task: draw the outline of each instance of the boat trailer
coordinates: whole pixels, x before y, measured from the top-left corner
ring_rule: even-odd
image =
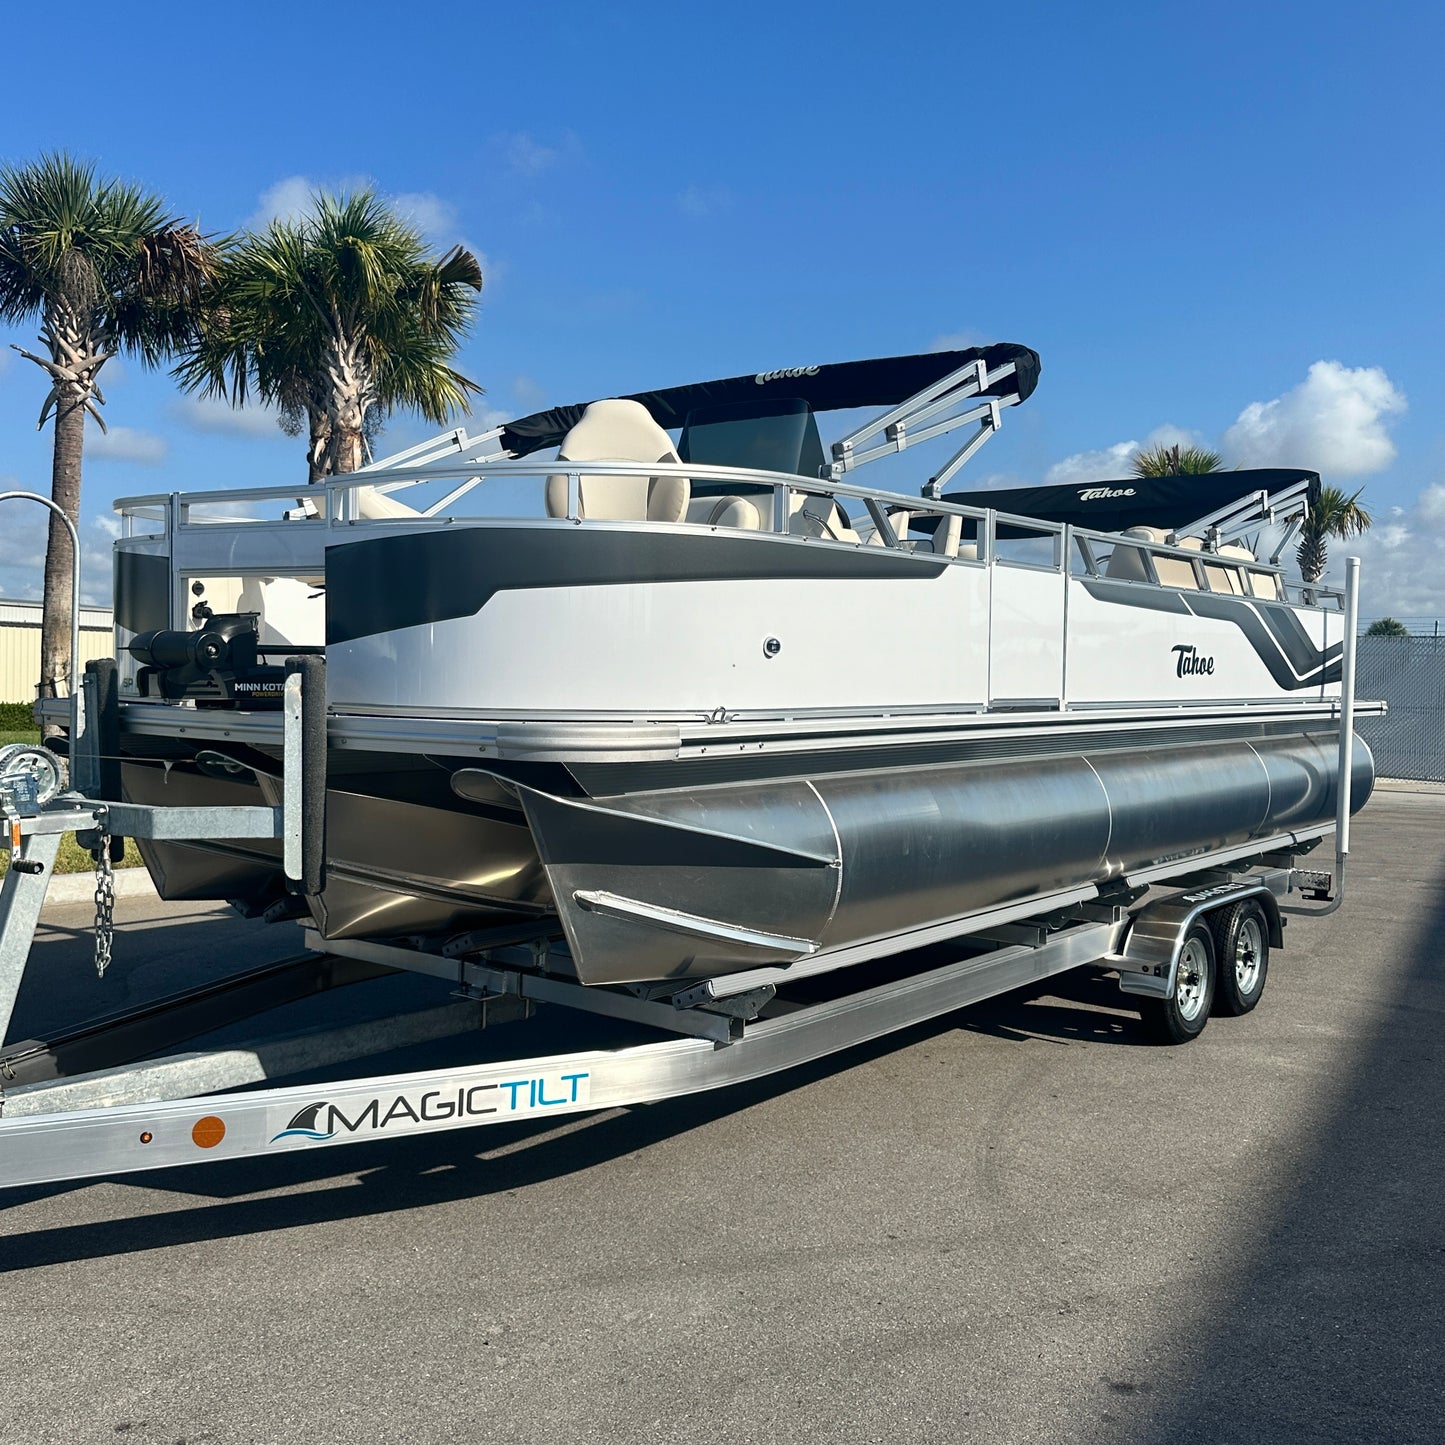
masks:
[[[111,859],[118,839],[279,839],[287,880],[298,898],[321,889],[325,869],[326,711],[324,660],[306,656],[286,663],[282,803],[276,807],[183,807],[123,803],[111,769],[115,755],[115,662],[89,663],[74,705],[70,742],[71,790],[42,800],[31,771],[0,776],[0,799],[12,860],[0,892],[0,1187],[42,1184],[224,1159],[253,1158],[386,1137],[631,1106],[743,1083],[822,1058],[1077,967],[1112,969],[1158,1039],[1182,1043],[1198,1035],[1212,1012],[1247,1013],[1264,989],[1270,948],[1282,943],[1285,912],[1330,912],[1340,901],[1350,820],[1346,786],[1333,824],[1208,855],[1064,895],[1023,899],[1016,906],[888,941],[888,946],[686,983],[585,987],[571,980],[560,924],[554,919],[446,938],[324,940],[308,929],[300,954],[39,1040],[4,1043],[63,832],[75,831],[97,860],[97,966],[109,961]],[[657,1042],[277,1088],[271,1081],[528,1017],[544,1006],[600,1015],[657,1031]],[[409,971],[451,983],[452,1001],[435,1008],[209,1049],[174,1052],[177,1046],[300,998]],[[1339,777],[1351,777],[1354,648],[1346,646]],[[1299,870],[1296,859],[1334,828],[1335,873]],[[1289,909],[1278,901],[1298,890],[1324,903],[1323,909]],[[945,941],[953,955],[941,962],[907,950]]]

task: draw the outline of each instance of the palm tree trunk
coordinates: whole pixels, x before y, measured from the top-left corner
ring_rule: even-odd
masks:
[[[73,550],[68,530],[51,514],[44,581],[39,697],[67,696],[76,683],[70,674],[70,639],[72,619],[72,568]],[[67,386],[56,408],[51,497],[76,526],[79,521],[84,420],[83,393],[79,387]]]
[[[363,466],[363,434],[365,414],[370,401],[369,367],[362,343],[343,334],[332,340],[327,368],[329,387],[327,416],[330,432],[328,447],[328,470],[333,475],[349,474]]]
[[[324,480],[328,473],[328,460],[331,433],[329,423],[324,409],[308,404],[309,437],[308,442],[308,481],[313,484]]]
[[[1316,528],[1307,525],[1303,532],[1297,551],[1297,563],[1301,572],[1302,581],[1306,583],[1315,583],[1321,578],[1327,564],[1327,550],[1324,535]]]

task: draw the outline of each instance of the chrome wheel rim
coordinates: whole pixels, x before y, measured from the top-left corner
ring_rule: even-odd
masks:
[[[1256,987],[1260,977],[1264,955],[1264,939],[1259,920],[1252,916],[1245,919],[1238,928],[1235,941],[1233,963],[1236,984],[1240,994],[1249,995]]]
[[[1178,963],[1175,996],[1180,1016],[1187,1022],[1193,1022],[1202,1014],[1205,1005],[1208,963],[1204,942],[1197,938],[1191,938],[1184,944]]]

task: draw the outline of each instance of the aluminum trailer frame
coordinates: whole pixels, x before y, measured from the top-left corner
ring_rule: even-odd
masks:
[[[455,981],[461,1002],[377,1022],[131,1065],[79,1077],[21,1084],[4,1095],[0,1124],[0,1187],[49,1183],[223,1159],[250,1158],[374,1139],[642,1104],[756,1080],[827,1056],[1086,964],[1118,969],[1125,992],[1164,997],[1173,990],[1180,934],[1167,926],[1182,906],[1173,897],[1133,915],[1122,906],[1091,905],[1062,927],[1017,925],[972,938],[988,951],[821,1002],[797,1006],[764,987],[732,1013],[666,1003],[611,989],[588,989],[531,971],[549,950],[534,943],[488,948],[478,960],[359,939],[327,943],[330,952],[364,965],[425,973]],[[538,1003],[558,1004],[693,1034],[619,1049],[601,1049],[233,1093],[201,1092],[224,1089],[529,1015]],[[1293,885],[1289,868],[1216,884],[1206,870],[1199,892],[1186,896],[1184,927],[1205,911],[1253,896],[1269,901],[1273,940],[1279,942],[1277,898]],[[58,1051],[31,1042],[16,1051],[24,1058],[51,1060]],[[1148,928],[1144,922],[1158,909],[1175,910]]]
[[[0,1119],[0,1185],[37,1184],[219,1159],[252,1158],[373,1138],[635,1105],[740,1083],[806,1063],[1112,953],[1128,921],[1076,924],[1041,946],[1017,945],[771,1018],[741,1024],[739,1039],[729,1045],[707,1038],[679,1038],[617,1050],[593,1050],[473,1066],[211,1096]],[[408,950],[369,945],[403,963]]]

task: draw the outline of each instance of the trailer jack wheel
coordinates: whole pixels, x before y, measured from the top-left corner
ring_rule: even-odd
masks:
[[[1269,927],[1264,911],[1255,899],[1246,899],[1215,912],[1210,917],[1218,960],[1218,973],[1213,1007],[1216,1014],[1238,1016],[1250,1012],[1260,1000],[1266,983],[1269,958]]]
[[[1146,1030],[1157,1042],[1173,1044],[1186,1043],[1201,1033],[1208,1021],[1215,991],[1216,973],[1216,956],[1212,931],[1202,920],[1189,927],[1181,946],[1173,992],[1167,999],[1144,999],[1140,1001],[1140,1013]]]

